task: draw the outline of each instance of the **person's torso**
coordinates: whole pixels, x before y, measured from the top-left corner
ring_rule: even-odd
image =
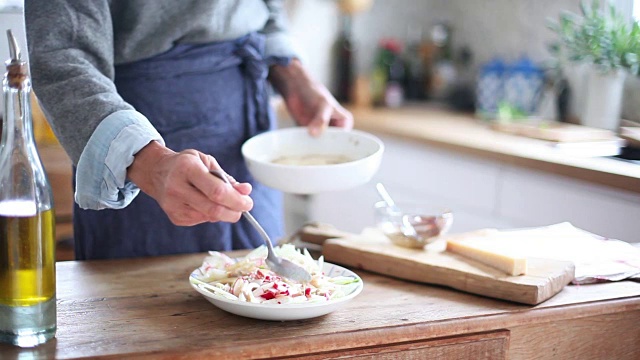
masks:
[[[199,44],[234,39],[263,28],[269,17],[269,9],[263,0],[156,0],[110,0],[110,6],[112,15],[114,38],[114,64],[127,63],[151,57],[169,50],[176,44]]]

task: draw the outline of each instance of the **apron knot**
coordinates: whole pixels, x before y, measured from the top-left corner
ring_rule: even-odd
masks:
[[[268,73],[268,69],[266,61],[263,56],[264,52],[264,37],[254,33],[252,33],[238,40],[240,41],[239,47],[235,51],[236,55],[242,59],[244,68],[246,75],[256,81],[262,81],[266,80]]]

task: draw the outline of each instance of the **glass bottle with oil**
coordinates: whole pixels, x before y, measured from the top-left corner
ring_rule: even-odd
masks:
[[[21,59],[20,49],[12,33],[8,31],[11,58],[5,63],[7,70],[3,80],[3,92],[5,108],[0,146],[0,341],[23,347],[32,347],[55,337],[56,327],[55,264],[54,216],[52,192],[38,153],[33,133],[30,102],[31,86],[26,62]]]

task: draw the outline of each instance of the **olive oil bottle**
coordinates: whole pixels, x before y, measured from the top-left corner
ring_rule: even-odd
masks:
[[[31,97],[31,86],[26,62],[22,60],[20,50],[13,34],[7,30],[11,57],[5,64],[7,69],[2,84],[5,108],[0,145],[0,341],[23,347],[31,347],[45,342],[55,336],[56,322],[54,213],[52,193],[37,150],[32,128],[33,124],[30,101]]]

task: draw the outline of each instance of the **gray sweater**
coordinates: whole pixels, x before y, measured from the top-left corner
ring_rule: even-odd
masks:
[[[260,31],[266,35],[266,55],[290,56],[294,54],[286,30],[282,1],[271,0],[25,0],[26,30],[33,86],[56,135],[72,160],[76,164],[91,135],[102,119],[117,111],[134,109],[117,94],[113,81],[115,65],[147,58],[168,50],[175,44],[184,43],[194,44],[233,39],[254,31]]]

